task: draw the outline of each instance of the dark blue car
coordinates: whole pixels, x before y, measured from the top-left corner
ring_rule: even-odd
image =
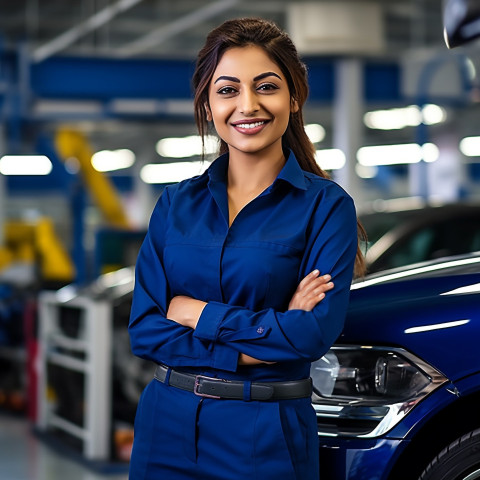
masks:
[[[467,480],[480,479],[480,253],[419,264],[370,276],[352,286],[351,302],[344,332],[327,355],[311,366],[315,389],[313,401],[318,423],[321,480]]]

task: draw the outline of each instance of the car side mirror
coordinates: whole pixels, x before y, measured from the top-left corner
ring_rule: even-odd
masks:
[[[445,5],[443,14],[444,34],[446,44],[448,48],[453,48],[464,44],[480,36],[480,0],[448,0]]]

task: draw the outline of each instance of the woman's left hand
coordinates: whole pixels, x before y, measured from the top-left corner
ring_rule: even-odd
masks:
[[[195,329],[203,309],[206,305],[206,303],[187,296],[175,296],[171,301],[167,313],[167,318],[184,326]]]
[[[330,291],[334,286],[333,282],[331,282],[331,277],[329,274],[321,276],[319,270],[315,270],[307,275],[300,283],[289,304],[288,310],[298,309],[306,311],[310,311],[320,302],[325,298],[326,292]]]

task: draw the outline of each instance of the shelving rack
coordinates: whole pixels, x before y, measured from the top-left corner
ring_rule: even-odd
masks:
[[[82,441],[84,457],[89,460],[108,460],[110,453],[111,429],[112,323],[112,306],[108,300],[78,295],[66,300],[62,292],[44,291],[39,295],[39,331],[38,394],[37,403],[38,407],[37,428],[44,433],[52,429],[58,429]],[[83,374],[83,425],[78,425],[70,420],[61,416],[56,409],[55,401],[49,393],[51,388],[48,370],[51,365],[63,368],[68,372],[78,372]],[[61,317],[66,309],[76,309],[76,324],[66,332],[69,320]]]

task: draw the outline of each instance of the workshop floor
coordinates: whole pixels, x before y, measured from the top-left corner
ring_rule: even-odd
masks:
[[[99,474],[84,466],[80,463],[60,454],[40,440],[32,432],[30,424],[22,417],[6,415],[0,415],[0,479],[7,480],[128,480],[128,474]]]

